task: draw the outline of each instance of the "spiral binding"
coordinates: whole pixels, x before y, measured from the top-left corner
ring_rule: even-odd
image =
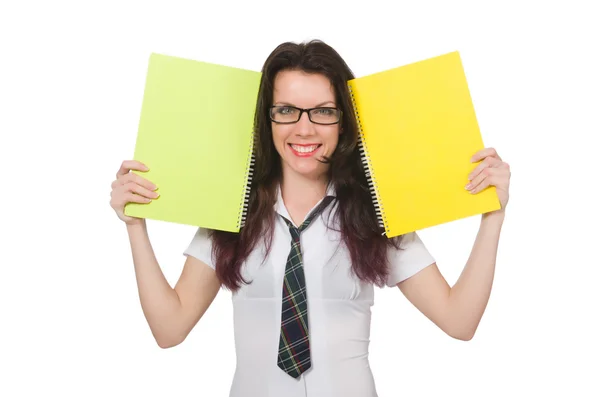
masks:
[[[244,179],[245,183],[244,190],[244,197],[242,202],[240,208],[238,215],[238,229],[244,228],[246,220],[248,209],[248,205],[251,188],[253,174],[254,172],[255,159],[254,148],[254,134],[253,132],[250,146],[250,150],[249,150],[246,174]]]
[[[349,91],[355,114],[359,135],[359,140],[358,145],[361,156],[361,158],[367,179],[373,202],[377,216],[379,226],[384,230],[382,235],[385,235],[388,229],[388,225],[385,216],[384,208],[381,204],[378,188],[370,157],[365,144],[365,138],[355,100],[351,84],[348,84]]]

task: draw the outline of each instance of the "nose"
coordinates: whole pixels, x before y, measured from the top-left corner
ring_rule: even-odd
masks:
[[[308,136],[314,134],[315,130],[314,129],[314,125],[310,120],[307,112],[303,112],[301,116],[299,121],[296,124],[296,132],[295,130],[296,135],[301,136]]]

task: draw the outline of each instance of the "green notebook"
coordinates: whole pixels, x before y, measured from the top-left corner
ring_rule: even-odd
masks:
[[[149,167],[149,172],[135,172],[157,185],[160,197],[148,204],[128,203],[125,208],[125,215],[233,232],[238,232],[244,224],[253,162],[253,132],[255,108],[261,76],[260,72],[152,53],[149,60],[134,157]]]

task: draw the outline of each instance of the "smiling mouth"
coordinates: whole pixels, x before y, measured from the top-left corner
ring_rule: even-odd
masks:
[[[292,149],[294,151],[300,154],[310,154],[316,151],[321,145],[319,144],[307,145],[303,145],[289,144],[289,145]]]

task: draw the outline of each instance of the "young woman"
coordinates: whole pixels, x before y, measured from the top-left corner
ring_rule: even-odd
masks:
[[[232,290],[237,358],[237,367],[231,389],[231,397],[354,396],[369,397],[377,395],[368,359],[371,308],[375,286],[397,286],[413,305],[451,337],[464,340],[472,338],[486,307],[492,284],[499,237],[507,203],[510,174],[509,168],[493,149],[485,149],[473,155],[474,166],[467,189],[475,194],[489,186],[496,186],[502,209],[484,215],[468,261],[457,283],[451,288],[438,270],[436,262],[415,232],[391,240],[381,234],[357,145],[358,135],[346,82],[354,77],[347,65],[334,49],[319,40],[301,44],[283,43],[271,53],[264,66],[256,112],[256,163],[246,225],[239,234],[199,229],[185,252],[187,258],[180,278],[174,288],[168,284],[154,255],[144,220],[125,216],[122,211],[126,202],[148,202],[157,197],[154,184],[129,170],[147,170],[146,166],[136,161],[124,161],[112,186],[112,207],[127,225],[142,308],[158,345],[167,348],[181,343],[206,311],[221,287]]]

